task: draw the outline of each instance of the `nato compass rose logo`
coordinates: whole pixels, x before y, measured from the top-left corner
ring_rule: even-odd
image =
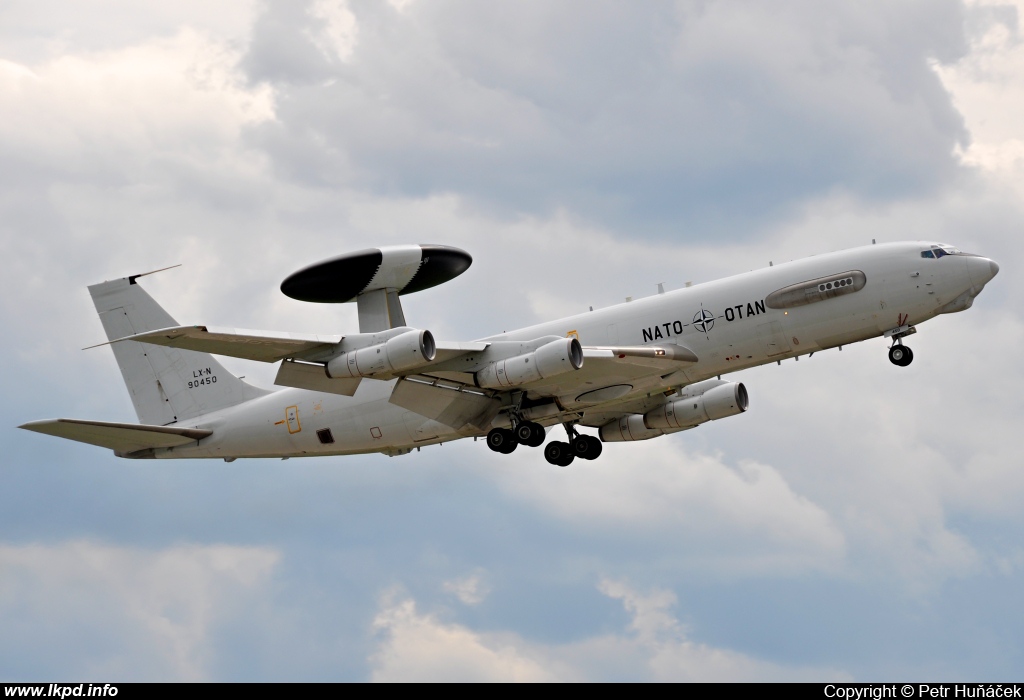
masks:
[[[695,329],[707,335],[708,332],[713,328],[715,319],[714,315],[709,311],[702,308],[701,311],[697,312],[693,318],[693,325]]]

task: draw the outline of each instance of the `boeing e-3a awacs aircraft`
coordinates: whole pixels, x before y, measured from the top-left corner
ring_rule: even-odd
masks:
[[[508,454],[521,445],[542,446],[548,426],[564,425],[568,441],[549,441],[543,452],[550,463],[561,466],[600,455],[602,443],[647,440],[744,412],[749,404],[745,385],[719,378],[738,370],[881,336],[891,339],[889,358],[897,367],[910,364],[914,355],[903,342],[921,323],[939,315],[965,310],[1000,269],[994,261],[938,243],[900,242],[824,254],[468,342],[447,342],[406,324],[399,297],[451,280],[469,268],[472,258],[463,250],[439,245],[397,246],[361,251],[314,264],[288,277],[280,287],[289,297],[319,303],[357,302],[360,333],[347,335],[304,335],[177,324],[138,284],[140,274],[88,287],[142,425],[71,419],[34,421],[21,428],[110,448],[120,457],[165,459],[316,456],[379,452],[398,456],[425,445],[485,434],[490,449]],[[212,355],[219,355],[280,364],[273,391],[257,388],[230,374]],[[599,438],[579,431],[580,426],[598,429]]]

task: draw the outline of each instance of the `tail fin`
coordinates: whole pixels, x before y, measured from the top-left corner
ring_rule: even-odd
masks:
[[[134,342],[124,342],[111,345],[141,424],[168,425],[241,403],[268,393],[243,381],[231,374],[210,354]],[[180,325],[136,283],[137,275],[90,286],[88,288],[108,339],[113,340],[140,333]]]

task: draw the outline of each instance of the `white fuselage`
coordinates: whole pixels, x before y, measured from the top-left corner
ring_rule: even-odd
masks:
[[[915,242],[868,246],[799,260],[485,338],[489,341],[524,340],[575,333],[584,346],[632,346],[656,343],[676,343],[691,349],[700,360],[666,377],[655,375],[645,382],[634,383],[630,394],[615,398],[622,404],[641,396],[755,366],[879,336],[898,327],[917,325],[941,313],[964,309],[992,275],[970,274],[988,259],[960,254],[927,260],[920,255],[930,244]],[[213,429],[213,435],[194,445],[156,450],[156,458],[286,457],[377,452],[400,454],[418,446],[486,433],[469,425],[458,431],[388,402],[395,381],[364,380],[353,397],[286,388],[240,405],[187,421],[183,427]],[[772,292],[809,280],[836,275],[849,271],[861,271],[867,283],[856,292],[790,308],[770,308],[764,301]],[[329,427],[334,443],[322,444],[316,432]],[[586,412],[614,411],[614,404],[587,407]]]

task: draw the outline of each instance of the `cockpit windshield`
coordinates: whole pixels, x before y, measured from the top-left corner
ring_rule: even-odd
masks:
[[[947,255],[961,255],[962,251],[954,247],[946,245],[933,245],[927,250],[921,251],[921,257],[924,258],[935,259],[943,257]]]

